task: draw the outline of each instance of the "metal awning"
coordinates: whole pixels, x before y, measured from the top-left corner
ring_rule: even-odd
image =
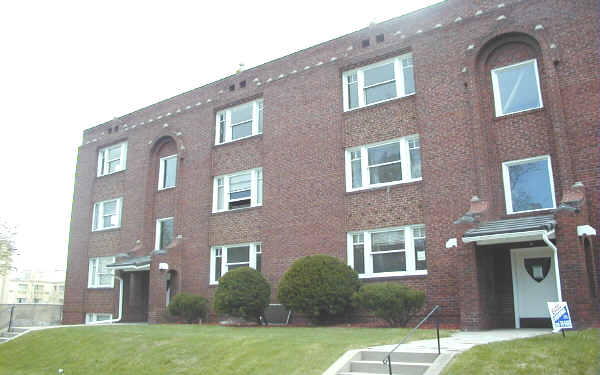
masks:
[[[134,271],[149,270],[151,261],[151,256],[141,256],[143,257],[126,258],[122,260],[117,261],[114,263],[106,265],[107,268],[110,268],[115,270]]]
[[[552,214],[539,216],[500,220],[481,224],[478,228],[473,228],[466,231],[463,235],[462,242],[476,242],[481,245],[539,240],[542,234],[549,234],[549,238],[555,238],[553,230],[556,228],[556,222]]]

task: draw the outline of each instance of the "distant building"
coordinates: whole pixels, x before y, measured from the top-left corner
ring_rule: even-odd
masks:
[[[64,298],[65,270],[45,271],[25,270],[10,274],[0,278],[0,304],[13,304],[17,303],[28,304],[64,304]]]

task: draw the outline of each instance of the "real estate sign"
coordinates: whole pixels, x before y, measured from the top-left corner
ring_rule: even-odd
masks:
[[[563,329],[573,328],[571,318],[568,307],[566,302],[547,302],[552,322],[553,330],[555,333]]]

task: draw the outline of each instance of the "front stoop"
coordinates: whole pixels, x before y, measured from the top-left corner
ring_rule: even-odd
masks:
[[[387,352],[372,350],[353,350],[346,353],[322,375],[366,375],[389,374],[389,370],[388,366],[383,364],[383,360],[387,354]],[[392,371],[393,375],[423,375],[435,374],[440,371],[429,371],[445,366],[449,360],[450,354],[442,354],[422,352],[394,352],[391,357]],[[437,362],[443,362],[443,364],[436,365]]]

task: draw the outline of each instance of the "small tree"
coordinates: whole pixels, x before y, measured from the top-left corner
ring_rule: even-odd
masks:
[[[225,314],[250,320],[257,321],[260,325],[260,317],[264,315],[264,310],[269,304],[271,293],[271,286],[261,273],[253,269],[246,267],[241,267],[228,272],[219,279],[219,284],[215,293],[214,302],[214,306],[217,313]]]
[[[359,288],[358,274],[351,268],[337,258],[325,255],[313,255],[298,259],[284,274],[279,286],[278,299],[289,309],[303,313],[313,322],[324,322],[348,313],[352,308],[352,296]]]
[[[366,310],[373,312],[376,317],[386,320],[392,326],[405,326],[412,317],[423,307],[425,300],[425,294],[421,291],[415,290],[398,283],[385,282],[363,285],[355,297],[359,305]]]
[[[201,317],[205,317],[208,311],[208,305],[206,299],[199,295],[182,293],[174,296],[169,303],[168,310],[171,315],[183,317],[187,323],[192,323],[198,321]]]

